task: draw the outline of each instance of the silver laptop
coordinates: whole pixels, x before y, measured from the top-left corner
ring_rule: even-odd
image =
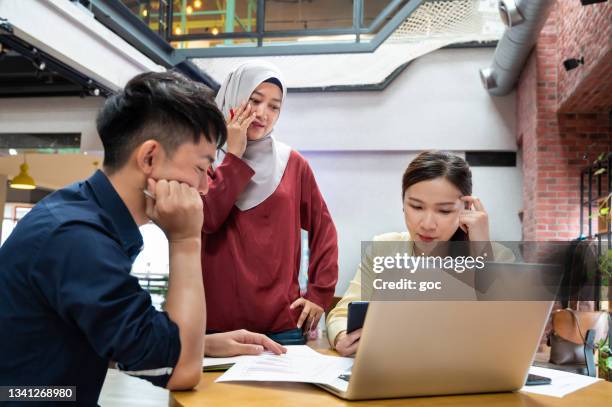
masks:
[[[360,343],[351,371],[342,375],[331,385],[319,385],[323,388],[344,399],[352,400],[513,391],[519,389],[524,385],[552,306],[552,301],[378,301],[370,303],[366,318]]]

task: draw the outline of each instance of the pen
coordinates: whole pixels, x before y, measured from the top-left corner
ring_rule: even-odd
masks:
[[[155,200],[155,195],[146,189],[143,190],[144,195],[153,200]]]

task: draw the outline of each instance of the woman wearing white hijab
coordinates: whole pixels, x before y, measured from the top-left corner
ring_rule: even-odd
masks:
[[[203,272],[207,303],[209,332],[222,332],[243,329],[264,333],[283,344],[303,343],[305,334],[316,327],[323,312],[331,303],[337,279],[337,234],[330,215],[307,161],[297,152],[274,138],[272,134],[286,95],[286,88],[281,74],[274,65],[261,61],[244,63],[228,75],[215,100],[227,119],[228,139],[224,154],[220,152],[213,172],[209,172],[210,190],[204,198],[205,221],[204,225]],[[309,232],[309,255],[308,284],[306,294],[301,295],[298,282],[300,262],[301,228]]]

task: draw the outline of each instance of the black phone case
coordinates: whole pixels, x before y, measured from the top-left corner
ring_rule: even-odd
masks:
[[[363,327],[368,306],[369,303],[367,301],[349,302],[348,309],[347,334]]]
[[[532,374],[529,374],[527,378],[526,383],[527,386],[540,385],[546,385],[551,384],[551,379],[547,377],[540,376]]]

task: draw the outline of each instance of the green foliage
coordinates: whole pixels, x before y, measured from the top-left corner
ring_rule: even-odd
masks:
[[[599,258],[599,269],[601,273],[602,280],[602,284],[605,288],[610,286],[610,280],[612,280],[612,249],[608,249],[606,253],[605,251]]]
[[[598,206],[598,216],[605,217],[609,216],[610,214],[610,206],[609,208],[608,202],[612,197],[612,193],[610,193],[607,197],[601,200]]]
[[[607,379],[612,371],[612,352],[610,348],[610,344],[607,343],[607,338],[599,341],[598,346],[599,349],[598,364],[600,370]]]
[[[602,273],[608,273],[608,274],[612,272],[612,249],[608,249],[606,253],[605,251],[600,257],[599,262],[599,267]]]

